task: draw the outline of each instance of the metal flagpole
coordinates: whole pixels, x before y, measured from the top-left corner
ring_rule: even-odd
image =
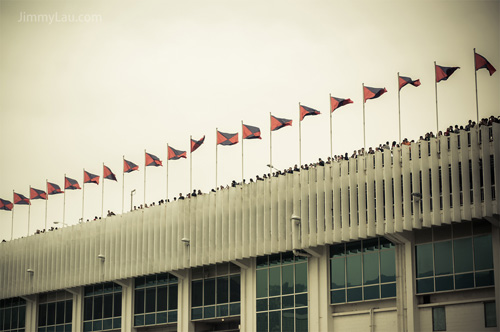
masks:
[[[218,138],[218,128],[216,128],[216,141],[215,139],[216,147],[216,156],[215,173],[215,183],[216,191],[218,187],[217,182],[217,174],[218,158],[218,142],[217,144]]]
[[[102,183],[102,192],[101,209],[101,218],[103,218],[103,214],[104,198],[104,184],[105,180],[104,175],[104,163],[103,161],[103,166],[102,170],[103,168]]]
[[[243,121],[241,121],[242,127],[241,143],[242,149],[241,148],[242,154],[242,160],[241,164],[242,170],[242,183],[243,185],[244,173],[244,148],[243,146],[244,144]]]
[[[401,120],[400,103],[400,95],[399,78],[399,72],[397,73],[398,79],[398,106],[399,124],[399,141],[397,142],[401,143]]]
[[[476,123],[479,124],[479,118],[478,101],[478,97],[477,82],[477,78],[476,61],[476,56],[475,58],[476,53],[475,48],[473,49],[474,53],[474,66],[475,80],[475,84],[476,102],[476,113],[477,119]]]
[[[436,134],[437,134],[439,130],[438,131],[439,126],[438,117],[438,104],[437,87],[437,80],[436,65],[436,61],[434,61],[434,65],[435,79],[435,89],[436,107]]]
[[[363,107],[363,137],[364,145],[363,143],[364,149],[364,153],[366,154],[367,152],[366,147],[366,143],[365,126],[365,108],[364,83],[362,83],[362,89]]]
[[[301,163],[301,127],[300,110],[300,102],[298,103],[299,105],[299,165],[303,165]]]
[[[125,163],[124,154],[123,156],[122,173],[122,215],[124,212],[124,181],[124,177],[125,171],[124,167]]]
[[[45,211],[45,229],[47,226],[47,212],[48,198],[49,194],[48,187],[48,179],[46,179],[46,194],[47,192]],[[63,206],[63,226],[64,224],[64,204]],[[64,198],[65,196],[65,190],[64,192]]]
[[[144,151],[144,161],[145,159],[144,166],[145,164],[144,171],[144,206],[145,208],[146,200],[146,148]]]
[[[84,196],[85,180],[85,169],[83,169],[83,173],[82,190],[82,220],[84,220]]]
[[[64,191],[63,208],[63,226],[65,226],[65,207],[66,195],[66,191],[67,191],[65,187],[66,179],[66,174],[64,174],[64,183],[63,188],[64,186]],[[46,218],[45,225],[45,229],[47,229],[47,220]]]
[[[190,145],[190,152],[189,156],[190,162],[190,192],[192,192],[192,135],[190,135],[190,142],[189,147]],[[168,197],[167,198],[168,200]]]
[[[169,155],[168,157],[169,149],[169,145],[167,142],[167,152],[166,169],[166,196],[168,200],[168,180],[169,178],[168,167]]]
[[[14,216],[15,204],[14,193],[14,189],[13,191],[13,203],[12,214],[11,231],[11,242],[13,239],[13,234],[14,220]]]
[[[28,225],[27,236],[29,236],[30,228],[30,217],[31,201],[31,186],[29,186],[29,190],[30,198],[28,209]]]
[[[272,172],[272,139],[272,115],[270,111],[270,133],[269,138],[270,136],[270,160],[269,169],[270,175]]]
[[[333,142],[332,127],[332,99],[331,94],[329,94],[330,100],[330,135],[330,157],[333,157],[333,145],[332,140]]]

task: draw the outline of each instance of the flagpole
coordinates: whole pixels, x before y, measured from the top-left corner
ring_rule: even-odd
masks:
[[[124,176],[125,172],[124,168],[125,162],[124,155],[123,155],[122,172],[122,215],[124,212],[124,181]]]
[[[144,169],[144,206],[145,208],[146,200],[146,148],[144,151],[144,161],[145,159],[144,166],[145,164]]]
[[[11,231],[11,242],[13,239],[13,234],[14,220],[14,216],[15,204],[14,193],[14,189],[13,191],[13,203],[12,214]]]
[[[101,218],[103,218],[103,214],[104,198],[104,181],[105,183],[104,178],[104,162],[103,162],[102,185],[102,192],[101,209]],[[82,220],[83,222],[83,219]]]
[[[300,102],[298,103],[299,105],[299,165],[302,165],[301,160],[301,126],[300,109]]]
[[[364,83],[362,83],[362,87],[363,109],[363,137],[364,145],[363,143],[364,149],[364,151],[365,155],[367,152],[366,147],[366,143],[365,126],[365,106],[364,89]]]
[[[169,145],[167,142],[167,151],[166,168],[166,196],[168,200],[168,190],[169,172],[169,166],[168,168],[169,162]]]
[[[400,103],[400,95],[399,78],[399,71],[397,74],[398,78],[397,83],[398,81],[398,107],[399,125],[399,141],[397,142],[401,143],[401,120]]]
[[[190,192],[192,192],[192,135],[190,135],[190,145],[189,143],[190,149],[189,157],[190,161]],[[168,197],[167,198],[168,200]]]
[[[65,207],[66,195],[66,191],[67,191],[65,186],[66,180],[66,174],[64,174],[64,183],[63,188],[64,186],[64,191],[63,208],[63,228],[65,225]],[[47,219],[46,217],[45,224],[45,229],[47,229]]]
[[[84,220],[84,196],[85,180],[85,170],[83,167],[83,171],[84,177],[83,175],[82,190],[82,220]]]
[[[29,236],[30,226],[30,218],[31,202],[31,184],[29,187],[30,201],[29,200],[28,214],[28,225],[27,236]]]
[[[242,150],[241,148],[242,154],[242,160],[241,164],[242,172],[242,183],[243,185],[244,173],[244,141],[243,125],[243,121],[241,121],[242,129],[241,142]]]
[[[475,84],[476,102],[476,113],[477,119],[476,123],[479,124],[479,118],[478,101],[478,97],[477,82],[477,78],[476,61],[476,50],[475,48],[473,49],[474,53],[474,66],[475,80]]]
[[[436,108],[436,134],[437,134],[439,130],[438,131],[439,126],[438,117],[438,104],[437,87],[437,82],[436,65],[436,61],[434,61],[434,65],[435,79],[435,90]]]
[[[46,191],[47,195],[46,195],[45,218],[45,229],[47,226],[47,213],[48,199],[49,195],[48,186],[48,179],[46,179]],[[63,206],[63,226],[64,224],[64,204]],[[64,190],[64,194],[65,196],[65,192]]]
[[[270,140],[270,162],[269,167],[270,175],[272,172],[272,139],[272,115],[270,111],[270,136],[269,134]]]
[[[332,126],[332,100],[331,93],[329,94],[330,106],[330,141],[330,157],[333,157],[333,145],[332,140],[333,142],[333,136],[332,131],[333,133]]]
[[[218,138],[218,128],[216,128],[216,141],[215,139],[216,147],[216,156],[215,173],[215,183],[216,191],[218,187],[217,182],[217,174],[218,158],[218,142],[217,144]]]

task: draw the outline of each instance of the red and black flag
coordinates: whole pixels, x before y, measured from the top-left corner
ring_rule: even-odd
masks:
[[[146,166],[156,166],[154,167],[162,166],[162,162],[159,158],[154,155],[147,153],[145,154],[146,162]]]
[[[320,114],[320,112],[312,108],[306,106],[300,105],[299,104],[300,108],[300,121],[302,121],[306,115],[307,116],[312,115],[316,115]]]
[[[30,198],[31,200],[36,199],[42,199],[46,200],[47,198],[47,194],[45,191],[33,188],[30,188]]]
[[[421,84],[421,83],[419,79],[415,80],[413,80],[409,77],[399,76],[399,90],[405,86],[405,85],[410,84],[416,87],[420,86]]]
[[[345,99],[333,97],[331,97],[331,112],[342,106],[352,103],[354,102],[350,99]]]
[[[235,134],[229,133],[224,133],[217,130],[217,145],[233,145],[237,143],[238,143],[238,133],[233,133]]]
[[[204,143],[205,137],[204,135],[200,140],[195,140],[191,139],[191,152],[193,152],[197,149]]]
[[[364,101],[366,104],[366,100],[371,99],[376,99],[388,91],[384,88],[376,88],[364,86]]]
[[[81,189],[77,181],[73,179],[66,177],[65,178],[65,189],[71,190],[80,189]]]
[[[475,53],[475,69],[476,71],[483,68],[487,69],[490,75],[491,76],[496,70],[484,57],[477,53]]]
[[[128,161],[124,159],[124,173],[130,173],[130,172],[138,170],[138,165],[130,161]]]
[[[53,183],[47,182],[47,189],[48,195],[51,195],[63,193],[63,192],[58,185]]]
[[[186,158],[186,151],[183,151],[177,150],[169,146],[168,147],[168,160],[177,160],[181,158]]]
[[[280,129],[286,126],[292,126],[292,120],[289,119],[279,118],[271,115],[271,131],[275,131]]]
[[[99,176],[86,171],[84,171],[84,183],[92,183],[99,184]]]
[[[246,139],[262,139],[261,135],[260,128],[253,126],[242,124],[243,137],[241,138]]]
[[[115,174],[110,170],[110,168],[104,165],[103,166],[103,179],[107,179],[117,181]]]
[[[24,195],[20,194],[14,192],[13,195],[14,200],[14,204],[23,205],[30,205],[30,200],[26,197]]]
[[[13,209],[13,205],[12,202],[0,198],[0,210],[12,211],[11,210]]]
[[[447,80],[456,70],[460,68],[461,67],[445,67],[437,65],[435,65],[436,77],[436,82],[439,82],[443,80]]]

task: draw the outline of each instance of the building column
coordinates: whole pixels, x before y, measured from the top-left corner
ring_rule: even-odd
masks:
[[[250,259],[245,259],[243,264],[239,264],[234,261],[232,262],[240,266],[240,281],[241,285],[240,290],[240,299],[241,303],[240,316],[240,331],[256,331],[256,261],[255,257]]]
[[[494,276],[495,292],[496,314],[497,327],[500,326],[500,267],[500,227],[496,224],[492,224],[492,246],[493,256],[494,272],[495,270]]]
[[[191,275],[190,270],[185,270],[183,271],[175,271],[170,273],[174,275],[178,278],[178,302],[177,331],[184,332],[195,332],[194,324],[191,320]]]
[[[308,259],[308,319],[309,331],[332,331],[334,326],[328,326],[329,318],[329,298],[328,263],[327,246],[323,246],[315,249],[313,253]]]
[[[134,308],[134,278],[129,279],[116,281],[114,282],[118,284],[122,287],[122,305],[121,328],[121,332],[133,332],[137,330],[133,326],[134,316],[133,312]]]
[[[84,287],[76,287],[72,288],[64,289],[72,295],[72,332],[83,332],[83,297]]]
[[[36,295],[30,295],[20,297],[26,301],[25,329],[25,331],[35,331],[37,330],[38,304],[38,300]]]

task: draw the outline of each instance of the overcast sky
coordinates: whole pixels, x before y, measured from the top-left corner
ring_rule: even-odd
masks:
[[[440,130],[476,117],[474,83],[473,47],[500,70],[500,1],[234,1],[12,1],[0,0],[0,198],[12,201],[12,190],[29,197],[29,186],[45,190],[46,179],[63,187],[64,174],[75,179],[83,186],[83,169],[102,176],[103,161],[118,176],[118,182],[105,180],[104,211],[122,212],[122,156],[139,165],[139,171],[125,175],[125,210],[130,209],[130,192],[135,188],[134,206],[144,202],[144,149],[160,158],[165,167],[147,167],[147,204],[166,197],[166,165],[167,143],[176,149],[189,151],[189,138],[199,139],[206,134],[205,143],[193,155],[193,187],[207,193],[215,184],[215,131],[241,132],[241,121],[260,128],[264,139],[244,141],[245,179],[268,172],[269,154],[269,113],[293,120],[293,125],[272,133],[273,165],[280,169],[298,164],[298,103],[317,109],[322,113],[302,121],[302,163],[314,162],[329,155],[329,94],[355,101],[333,113],[333,154],[349,153],[363,146],[362,107],[362,84],[388,89],[384,96],[366,103],[366,146],[398,139],[397,73],[421,80],[421,87],[406,86],[401,92],[402,136],[414,139],[436,129],[435,111],[434,60],[440,65],[462,67],[448,80],[438,84]],[[500,115],[500,72],[490,77],[486,69],[477,72],[480,116]],[[218,185],[241,180],[241,137],[238,145],[218,147]],[[189,159],[169,162],[169,198],[189,192],[189,164]],[[85,220],[101,215],[102,185],[85,184]],[[82,189],[66,193],[66,223],[75,225],[82,216]],[[14,209],[14,239],[27,234],[28,206],[16,205]],[[48,227],[63,219],[63,195],[53,195],[48,199]],[[30,234],[44,227],[45,201],[32,201]],[[1,210],[0,215],[0,239],[10,239],[12,212]]]

